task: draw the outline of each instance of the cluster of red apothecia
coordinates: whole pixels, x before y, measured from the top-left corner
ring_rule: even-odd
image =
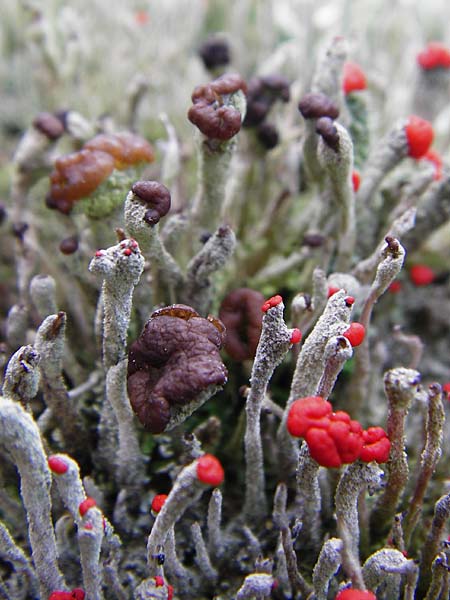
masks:
[[[292,436],[304,438],[307,443],[312,458],[325,467],[337,467],[354,462],[359,459],[365,462],[375,461],[382,464],[388,460],[390,451],[390,442],[385,431],[380,427],[370,427],[365,431],[359,422],[351,419],[348,413],[344,411],[333,412],[331,403],[319,396],[310,396],[294,401],[288,413],[287,428]]]

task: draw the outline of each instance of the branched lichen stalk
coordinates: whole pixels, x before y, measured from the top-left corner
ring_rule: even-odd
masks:
[[[281,301],[277,305],[268,309],[263,319],[262,331],[257,349],[250,379],[250,390],[247,397],[246,406],[247,424],[244,438],[246,467],[246,492],[244,508],[244,513],[247,519],[260,519],[265,515],[267,508],[265,492],[265,481],[261,432],[261,410],[268,384],[276,367],[280,364],[291,345],[292,330],[288,329],[283,319],[284,305]]]
[[[380,540],[388,531],[396,513],[399,501],[408,481],[409,469],[405,446],[405,420],[411,403],[415,396],[420,379],[420,374],[416,371],[411,369],[397,368],[389,371],[385,374],[384,381],[385,391],[388,401],[387,434],[391,443],[390,456],[387,465],[387,482],[382,493],[378,498],[370,517],[371,529],[371,536],[374,542]]]
[[[445,415],[442,400],[442,390],[440,384],[431,384],[428,391],[428,411],[426,423],[426,436],[425,445],[421,455],[421,459],[417,482],[403,524],[404,533],[406,546],[408,547],[415,528],[420,518],[424,499],[428,484],[439,460],[442,453],[443,427],[445,419]]]
[[[126,352],[127,331],[130,318],[133,291],[138,282],[144,267],[144,260],[137,243],[133,239],[122,241],[106,250],[99,250],[89,265],[89,270],[103,277],[102,297],[103,301],[103,360],[105,368],[115,365],[125,358]]]
[[[32,550],[32,557],[39,583],[42,598],[48,597],[53,590],[64,588],[63,576],[59,569],[57,559],[56,542],[51,517],[51,502],[50,495],[51,477],[38,428],[31,416],[17,403],[3,396],[0,400],[0,442],[5,451],[10,455],[19,472],[21,481],[21,494],[27,514],[29,538]]]

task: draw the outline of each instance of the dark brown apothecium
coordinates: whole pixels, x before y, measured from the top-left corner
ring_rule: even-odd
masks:
[[[170,209],[171,203],[171,196],[169,190],[162,184],[156,181],[138,181],[133,185],[131,189],[134,195],[146,205],[148,209],[145,213],[144,220],[150,225],[154,225],[159,222],[159,220],[167,214]]]
[[[229,64],[230,60],[230,49],[226,40],[221,38],[211,37],[204,42],[199,49],[199,54],[206,68],[211,69]]]
[[[184,305],[173,305],[154,311],[147,322],[138,340],[132,344],[129,352],[128,373],[128,392],[132,408],[145,428],[153,433],[161,433],[169,426],[176,413],[195,400],[201,393],[214,386],[223,386],[227,380],[227,371],[221,359],[219,351],[225,338],[225,328],[221,322],[212,318],[203,318],[191,307]]]
[[[327,117],[322,117],[317,121],[316,126],[316,132],[321,136],[324,141],[330,148],[336,152],[339,150],[339,136],[338,131],[331,118]]]
[[[234,106],[226,104],[226,97],[239,91],[246,93],[247,89],[244,80],[237,74],[226,74],[209,83],[196,87],[192,95],[193,106],[188,110],[188,118],[203,134],[209,138],[223,140],[228,140],[238,133],[241,127],[242,118],[240,112]]]
[[[284,76],[276,74],[252,78],[248,84],[247,105],[247,110],[244,122],[244,127],[251,127],[256,126],[263,122],[273,105],[278,100],[288,102],[290,98],[290,86],[289,82]]]
[[[264,296],[260,292],[247,288],[240,288],[230,292],[223,300],[219,312],[219,317],[226,327],[227,335],[224,345],[225,349],[231,358],[237,361],[242,361],[254,358],[261,334],[263,314],[261,308],[265,300]]]
[[[56,140],[63,135],[64,131],[64,126],[63,122],[59,117],[47,112],[42,112],[37,115],[33,122],[34,128],[44,134],[48,139],[53,141]]]
[[[329,117],[332,119],[336,119],[339,115],[339,109],[335,102],[331,98],[324,94],[318,93],[308,93],[299,101],[299,111],[305,119],[318,119],[322,117]]]

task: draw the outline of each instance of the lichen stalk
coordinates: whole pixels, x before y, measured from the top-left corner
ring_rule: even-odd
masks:
[[[273,510],[273,518],[275,525],[279,528],[281,535],[281,541],[286,563],[286,568],[291,586],[294,592],[299,592],[307,598],[312,591],[312,588],[305,580],[297,568],[297,557],[293,545],[293,540],[289,526],[289,522],[286,510],[287,500],[287,487],[285,483],[280,483],[277,487],[275,492]]]
[[[145,478],[144,473],[145,460],[141,453],[136,428],[134,422],[134,416],[128,399],[126,387],[126,378],[128,361],[124,359],[116,365],[109,368],[106,378],[106,396],[114,411],[117,421],[119,446],[117,451],[116,460],[117,468],[116,477],[121,486],[136,492],[141,486]]]
[[[445,531],[445,526],[450,516],[450,494],[446,494],[437,501],[434,508],[434,514],[432,524],[426,540],[422,548],[420,559],[420,582],[418,588],[418,593],[425,593],[431,578],[433,561],[436,561]]]
[[[443,427],[445,420],[445,415],[442,400],[442,387],[438,384],[430,384],[428,391],[428,410],[425,428],[426,428],[426,438],[424,447],[421,456],[420,467],[413,495],[409,504],[403,525],[406,546],[408,547],[415,528],[419,520],[426,491],[430,480],[442,453]]]
[[[181,470],[163,506],[159,512],[154,523],[147,542],[147,560],[149,576],[154,577],[158,575],[163,575],[163,570],[162,563],[158,560],[160,554],[164,552],[164,546],[166,538],[171,527],[181,518],[188,507],[197,501],[205,490],[205,485],[200,482],[197,476],[197,460],[196,460]]]
[[[356,238],[355,199],[351,178],[353,167],[353,144],[349,134],[345,128],[337,122],[334,122],[337,138],[337,149],[329,145],[323,137],[319,138],[318,149],[318,159],[328,177],[333,202],[340,212],[340,221],[336,236],[338,240],[338,256],[336,266],[336,271],[345,271],[350,268],[354,253]]]
[[[267,501],[265,495],[265,482],[261,433],[261,411],[268,384],[276,367],[280,364],[291,345],[292,330],[288,329],[283,319],[284,305],[280,298],[279,304],[268,309],[263,318],[262,330],[250,378],[250,389],[246,401],[246,409],[247,421],[244,439],[246,468],[246,491],[244,507],[244,514],[247,519],[261,519],[267,512]]]
[[[207,523],[207,540],[208,550],[212,558],[219,558],[224,550],[224,544],[223,535],[221,529],[222,505],[222,492],[217,488],[213,490],[208,506]]]
[[[337,572],[341,564],[341,555],[343,544],[341,539],[337,538],[329,538],[323,545],[316,563],[313,570],[313,581],[315,600],[327,600],[328,591],[331,579]]]
[[[337,525],[337,529],[339,536],[344,542],[344,547],[343,552],[350,555],[351,560],[358,561],[360,532],[359,528],[358,499],[361,493],[367,488],[375,489],[380,486],[383,472],[376,463],[364,463],[357,461],[346,468],[341,476],[336,490],[335,499]]]
[[[0,400],[0,438],[2,447],[11,457],[18,469],[21,481],[21,494],[27,514],[29,536],[32,552],[32,557],[39,583],[41,597],[48,597],[54,589],[60,589],[64,587],[64,578],[58,567],[57,557],[56,542],[51,517],[51,500],[50,495],[51,477],[38,428],[31,416],[17,403],[3,396]]]
[[[446,553],[442,552],[437,555],[432,564],[432,575],[430,584],[424,600],[438,600],[447,598],[449,590],[448,582],[449,572],[449,566],[447,563]]]
[[[420,380],[420,375],[416,370],[401,368],[389,370],[385,375],[384,380],[385,392],[388,400],[387,433],[388,437],[391,442],[390,456],[387,465],[387,481],[382,493],[378,498],[370,516],[372,540],[378,541],[387,533],[397,510],[398,505],[409,478],[409,468],[405,446],[405,421],[408,411],[417,391]]]
[[[55,454],[52,458],[60,461],[68,467],[64,473],[54,473],[54,478],[61,498],[77,526],[77,535],[80,552],[80,560],[82,569],[84,586],[89,598],[96,600],[102,600],[103,596],[101,588],[100,551],[104,533],[104,521],[101,511],[93,505],[81,516],[80,511],[80,506],[86,499],[86,493],[80,478],[79,466],[72,458],[64,454]]]
[[[363,566],[363,577],[368,589],[375,593],[381,585],[385,589],[386,597],[393,598],[399,598],[401,579],[403,574],[407,579],[417,577],[417,566],[413,560],[405,558],[403,554],[399,551],[394,549],[384,548],[371,555],[366,561]]]
[[[106,369],[119,363],[126,355],[127,330],[130,318],[132,297],[134,289],[138,282],[144,267],[144,260],[137,244],[133,239],[120,241],[122,242],[105,250],[98,251],[88,267],[90,271],[103,277],[102,295],[103,301],[103,362]]]
[[[68,449],[72,452],[76,450],[83,451],[86,441],[86,437],[83,432],[80,416],[73,401],[69,397],[62,373],[63,369],[63,359],[65,351],[65,337],[66,315],[63,311],[49,316],[42,322],[37,332],[34,347],[39,355],[39,366],[45,403],[51,412],[53,422],[57,424],[62,433]]]
[[[386,243],[381,252],[380,259],[376,272],[374,280],[364,304],[360,318],[360,323],[364,326],[366,333],[365,337],[356,354],[355,371],[352,383],[352,389],[350,393],[349,406],[352,413],[358,415],[364,403],[363,400],[371,388],[370,383],[371,373],[369,336],[368,333],[374,306],[378,300],[385,292],[397,276],[402,269],[406,254],[405,250],[398,240],[387,236],[385,240]]]
[[[296,443],[289,435],[286,428],[287,415],[291,406],[296,399],[310,395],[314,395],[322,377],[325,365],[324,350],[330,338],[341,335],[347,330],[353,305],[345,303],[346,294],[345,290],[340,290],[330,297],[321,316],[305,341],[298,357],[292,381],[288,400],[284,410],[283,418],[278,431],[278,440],[283,459],[289,465],[289,469],[293,471],[296,463]]]
[[[214,289],[211,279],[211,276],[222,269],[229,261],[234,252],[236,245],[236,236],[230,227],[221,225],[207,241],[203,247],[190,261],[187,266],[186,273],[186,281],[181,296],[182,302],[195,308],[202,315],[206,315],[211,305]]]

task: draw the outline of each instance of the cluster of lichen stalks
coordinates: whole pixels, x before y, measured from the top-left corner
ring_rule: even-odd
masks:
[[[395,204],[391,197],[406,184],[392,183],[388,217],[377,192],[387,173],[409,156],[416,161],[426,155],[432,140],[431,125],[416,115],[395,126],[367,157],[367,126],[360,73],[350,65],[342,87],[346,51],[343,39],[332,41],[295,118],[305,126],[291,142],[299,148],[294,171],[304,173],[304,205],[286,220],[285,193],[261,206],[246,206],[270,184],[261,172],[263,188],[236,143],[242,123],[248,128],[246,155],[270,172],[271,158],[264,153],[277,147],[278,132],[266,119],[277,99],[289,101],[289,83],[277,74],[246,82],[230,73],[194,90],[189,118],[198,128],[199,184],[195,198],[170,214],[170,191],[162,184],[145,177],[145,164],[155,159],[149,143],[130,133],[104,133],[87,142],[82,135],[91,127],[76,113],[39,115],[17,149],[7,223],[13,226],[18,295],[5,321],[7,363],[0,406],[0,448],[3,453],[0,542],[1,598],[67,600],[203,598],[345,600],[447,598],[449,589],[446,535],[450,496],[440,481],[431,482],[439,461],[444,431],[443,391],[439,383],[420,384],[420,340],[397,331],[397,343],[412,351],[408,365],[389,368],[384,377],[385,402],[377,378],[383,363],[383,319],[371,320],[375,305],[401,272],[407,247],[426,237],[448,213],[449,176],[445,169],[410,168],[407,192]],[[286,325],[281,295],[264,302],[259,291],[235,286],[248,281],[256,288],[273,285],[294,272],[306,290],[291,298],[291,328]],[[249,383],[239,393],[245,399],[240,416],[215,404],[216,413],[190,427],[193,412],[225,386],[225,401],[239,407],[238,391],[226,388],[244,377]],[[60,244],[61,255],[54,258],[45,243],[43,216],[72,231]],[[179,162],[179,144],[167,120],[168,139],[160,176],[167,184]],[[276,402],[269,391],[270,379],[289,351],[295,364],[291,382],[277,381]],[[43,194],[38,179],[52,171],[45,209],[29,204],[33,194]],[[222,63],[223,56],[214,44],[206,49],[209,67]],[[74,143],[74,153],[60,156],[57,146],[61,137]],[[128,329],[145,325],[139,339],[128,345]],[[354,353],[352,373],[335,382]],[[220,351],[224,344],[230,357],[228,373]],[[289,237],[303,240],[302,247],[289,247]],[[245,196],[238,188],[247,174],[249,181]],[[95,336],[85,330],[87,318],[92,318]],[[20,481],[20,500],[14,485],[16,467]],[[241,158],[241,174],[235,178],[236,158]],[[220,307],[220,319],[207,315]],[[302,444],[290,434],[306,438]]]

